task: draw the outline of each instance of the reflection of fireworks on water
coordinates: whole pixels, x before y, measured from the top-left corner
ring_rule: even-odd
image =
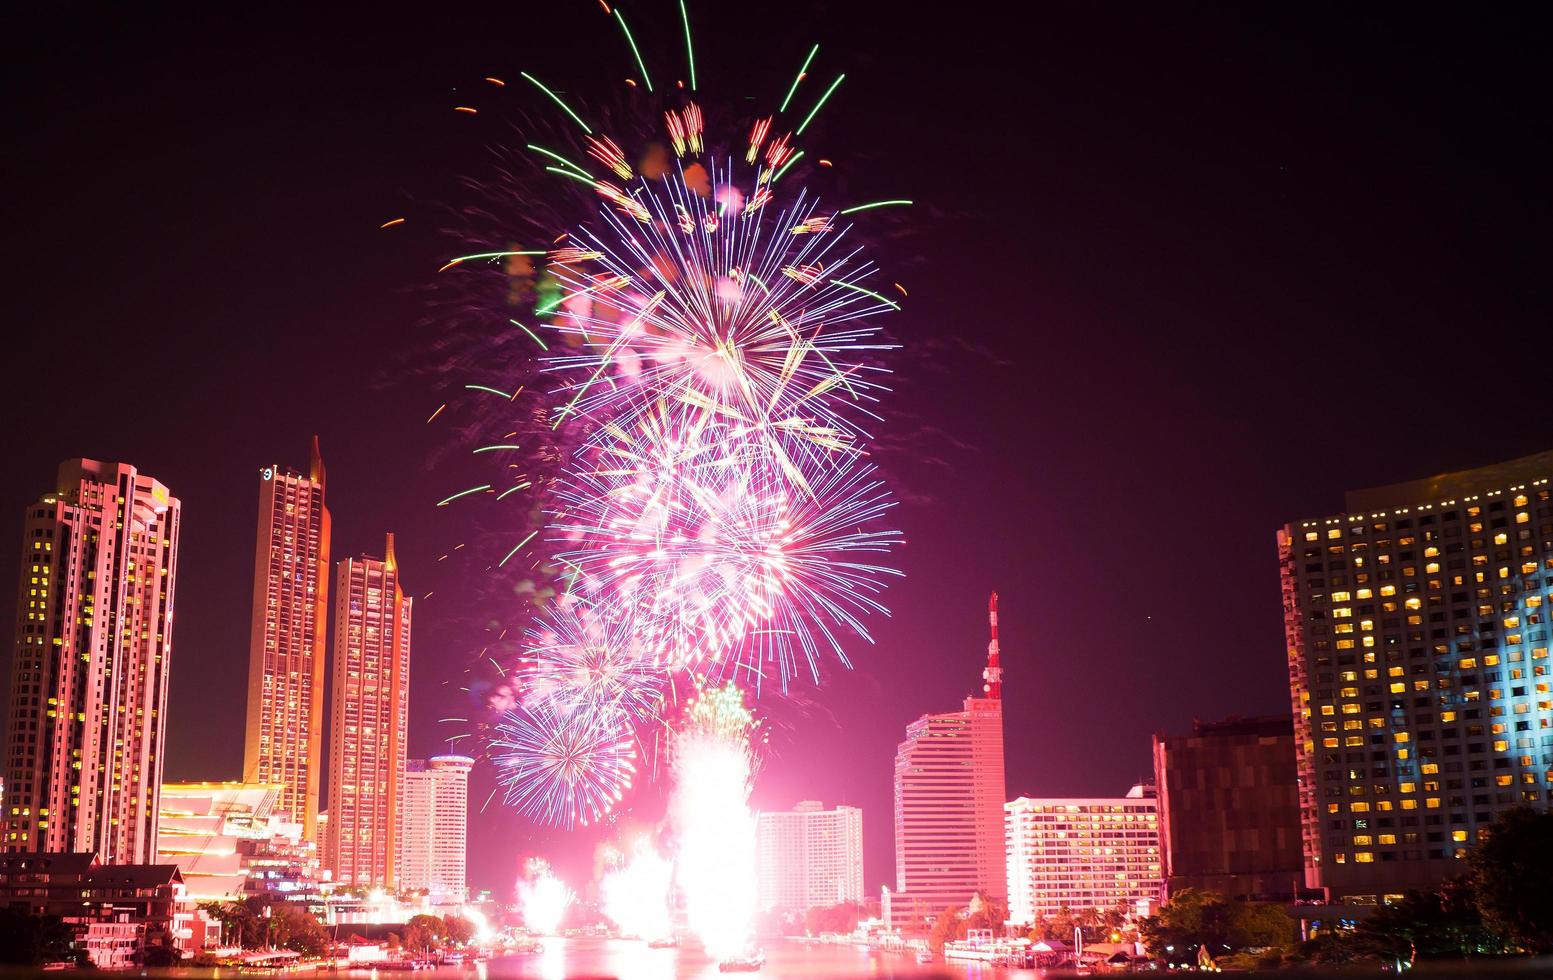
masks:
[[[622,866],[607,872],[602,883],[603,911],[606,916],[616,924],[622,935],[651,941],[669,937],[673,931],[669,911],[670,890],[673,871],[671,863],[657,852],[648,838],[638,840],[631,854],[624,859]]]
[[[629,717],[619,710],[560,711],[556,704],[541,700],[537,704],[510,709],[496,727],[492,748],[507,804],[539,821],[565,827],[591,823],[610,811],[632,783],[635,754]]]
[[[673,739],[675,786],[670,812],[679,844],[675,875],[684,899],[688,927],[702,941],[709,955],[718,959],[742,955],[752,936],[755,908],[755,817],[747,804],[755,770],[751,741],[756,727],[738,688],[732,684],[703,692],[689,709],[687,718]]]
[[[574,893],[541,862],[537,872],[532,878],[519,884],[519,895],[525,927],[533,934],[552,935],[557,933],[563,918],[574,897]]]

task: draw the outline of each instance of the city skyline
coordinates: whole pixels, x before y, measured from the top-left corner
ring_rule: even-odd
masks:
[[[1264,714],[1288,707],[1279,600],[1267,534],[1296,514],[1326,513],[1339,492],[1543,451],[1548,418],[1539,403],[1495,426],[1401,415],[1383,448],[1293,416],[1290,386],[1342,425],[1374,424],[1377,404],[1407,404],[1417,393],[1403,371],[1352,383],[1349,365],[1393,356],[1401,345],[1447,352],[1470,325],[1531,337],[1539,327],[1541,169],[1546,137],[1508,121],[1543,111],[1520,100],[1514,67],[1484,53],[1514,39],[1469,40],[1482,77],[1425,74],[1427,52],[1442,25],[1385,26],[1356,15],[1339,41],[1288,24],[1279,14],[1237,12],[1237,25],[1259,29],[1215,49],[1250,80],[1226,96],[1219,65],[1179,67],[1160,50],[1234,35],[1207,22],[1063,14],[1033,59],[1049,91],[1008,145],[984,146],[990,113],[903,71],[850,78],[863,104],[911,106],[1028,193],[934,174],[942,159],[889,176],[934,210],[935,235],[890,246],[921,262],[903,281],[920,307],[893,407],[913,413],[879,453],[910,497],[901,509],[907,578],[886,596],[894,618],[873,625],[879,645],[848,644],[855,668],[769,704],[774,747],[755,802],[775,809],[815,797],[864,807],[870,890],[890,879],[887,777],[859,785],[829,768],[884,773],[902,728],[979,669],[980,601],[994,587],[1010,602],[1004,641],[1024,659],[1006,686],[1027,716],[1009,720],[1008,796],[1100,796],[1149,772],[1148,735],[1228,713]],[[44,192],[22,203],[19,319],[37,326],[17,364],[63,347],[83,391],[104,392],[154,335],[167,356],[156,424],[104,425],[101,399],[65,399],[44,419],[20,381],[5,397],[19,445],[0,486],[0,532],[9,535],[61,459],[80,454],[136,464],[176,489],[187,508],[167,763],[170,778],[240,778],[245,665],[254,470],[319,431],[329,452],[337,554],[364,552],[391,526],[416,587],[418,632],[409,754],[438,755],[456,729],[435,719],[465,714],[461,672],[487,633],[459,592],[490,580],[454,549],[482,532],[431,505],[467,483],[447,422],[425,422],[466,380],[426,375],[418,298],[403,291],[438,267],[437,217],[406,202],[443,199],[488,136],[449,111],[451,88],[514,57],[457,16],[432,27],[410,55],[352,55],[395,118],[367,112],[324,59],[300,55],[298,76],[256,86],[234,67],[270,30],[234,31],[235,59],[183,33],[172,76],[212,80],[195,92],[109,56],[66,71],[29,53],[59,84],[26,110],[43,147],[18,158]],[[493,807],[470,826],[485,886],[508,884],[518,855],[569,847]],[[74,233],[104,223],[137,236],[87,290],[57,260]],[[979,59],[908,23],[900,59],[965,75]],[[166,153],[131,156],[105,174],[81,162],[127,119]],[[870,11],[836,16],[825,42],[857,63],[878,50]],[[971,289],[957,260],[1009,224],[982,275]],[[278,126],[272,105],[316,104],[329,127]],[[1181,564],[1137,590],[1142,542]],[[854,110],[859,138],[903,146],[881,114]],[[1022,91],[1024,68],[972,71],[992,91]],[[86,52],[113,53],[107,28],[71,24]],[[212,126],[208,146],[187,136],[186,98]],[[1489,141],[1508,172],[1452,150]],[[321,46],[362,29],[321,15]],[[247,161],[224,181],[209,177],[208,156]],[[731,55],[711,49],[704,69],[735,78]],[[138,202],[159,193],[169,210],[152,223]],[[293,380],[309,399],[277,399],[277,376]],[[379,41],[405,35],[392,18],[367,30]],[[411,217],[399,239],[377,227],[402,211]],[[1341,168],[1326,159],[1333,137],[1346,143]],[[1346,339],[1295,344],[1303,330]],[[1204,156],[1190,139],[1223,132]],[[1377,43],[1390,54],[1383,69],[1367,61]],[[806,771],[827,750],[834,765]]]

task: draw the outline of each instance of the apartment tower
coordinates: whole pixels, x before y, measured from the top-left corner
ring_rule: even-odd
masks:
[[[1549,604],[1553,602],[1553,450],[1500,464],[1347,494],[1344,513],[1290,523],[1277,532],[1300,794],[1303,866],[1308,887],[1328,889],[1331,899],[1363,905],[1387,901],[1411,888],[1427,889],[1466,871],[1463,859],[1503,810],[1516,805],[1548,806],[1553,778],[1553,697],[1549,688]]]
[[[398,887],[402,889],[425,889],[436,904],[463,903],[467,893],[466,871],[468,808],[468,779],[475,760],[464,756],[449,755],[408,761],[401,796],[401,827],[398,846]]]
[[[846,805],[827,810],[820,801],[801,801],[790,811],[762,812],[757,815],[757,900],[759,908],[802,912],[817,906],[829,906],[845,902],[863,901],[863,859],[862,810]]]
[[[909,726],[895,758],[894,811],[897,886],[890,904],[892,926],[916,930],[948,907],[965,908],[975,893],[1002,903],[1007,896],[1004,820],[1005,786],[997,596],[994,592],[989,602],[990,639],[982,696],[965,698],[961,712],[924,715]]]
[[[384,558],[360,557],[339,562],[336,582],[328,836],[325,859],[336,881],[357,885],[395,887],[398,837],[406,763],[412,600],[402,594],[392,534],[387,535]]]
[[[303,827],[304,839],[315,840],[322,758],[323,701],[330,534],[330,516],[324,501],[325,472],[316,435],[312,440],[310,464],[306,475],[271,464],[260,471],[244,756],[244,783],[280,786],[279,814]]]
[[[151,863],[155,856],[166,719],[180,507],[164,485],[126,464],[75,458],[60,465],[55,490],[26,508],[4,767],[4,849],[15,852],[88,852],[104,863]]]

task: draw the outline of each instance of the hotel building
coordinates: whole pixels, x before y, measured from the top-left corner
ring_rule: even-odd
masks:
[[[790,811],[758,813],[756,825],[757,849],[757,907],[802,912],[817,906],[830,906],[846,902],[859,903],[863,898],[863,846],[861,809],[843,805],[827,811],[819,801],[802,801]]]
[[[310,465],[306,475],[271,464],[260,471],[244,752],[244,783],[281,786],[279,810],[287,819],[301,823],[306,840],[315,840],[322,758],[323,702],[330,535],[330,516],[324,502],[325,472],[316,435],[312,441]]]
[[[1303,881],[1300,840],[1300,816],[1292,720],[1284,716],[1194,723],[1191,734],[1154,736],[1153,750],[1167,893],[1186,888],[1211,891],[1233,898],[1258,901],[1289,901],[1298,897]]]
[[[401,795],[397,885],[402,890],[426,890],[434,904],[461,904],[467,896],[466,871],[468,807],[468,779],[475,760],[464,756],[450,755],[407,761]]]
[[[1037,918],[1051,918],[1064,908],[1073,911],[1122,908],[1131,916],[1151,915],[1160,900],[1162,888],[1160,842],[1157,808],[1152,787],[1137,785],[1123,798],[1075,799],[1036,799],[1021,797],[1006,804],[1007,863],[1010,886],[1009,921],[1032,924]]]
[[[26,508],[10,694],[10,721],[4,744],[4,846],[12,852],[81,852],[105,863],[146,864],[154,858],[165,733],[180,507],[164,485],[126,464],[77,459],[61,464],[55,489]]]
[[[1522,803],[1546,807],[1553,778],[1553,696],[1550,692],[1548,607],[1553,598],[1552,451],[1500,464],[1347,494],[1344,513],[1290,523],[1278,532],[1289,671],[1295,721],[1305,877],[1309,887],[1327,889],[1332,900],[1361,904],[1388,900],[1410,888],[1429,888],[1464,869],[1461,860],[1503,809]]]
[[[388,534],[383,558],[358,557],[339,562],[336,586],[328,833],[325,860],[337,883],[393,888],[396,883],[397,840],[406,765],[412,600],[403,594],[399,581],[393,534]]]
[[[964,908],[975,894],[1001,902],[1008,896],[1003,813],[1005,793],[1000,656],[997,627],[997,594],[989,602],[991,634],[982,696],[965,698],[962,711],[924,715],[907,727],[906,739],[898,745],[894,773],[894,818],[897,888],[890,901],[890,927],[917,930],[948,907]]]

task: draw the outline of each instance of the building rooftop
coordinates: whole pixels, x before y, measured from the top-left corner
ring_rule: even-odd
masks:
[[[1427,503],[1484,492],[1502,491],[1510,485],[1553,476],[1553,449],[1539,453],[1474,469],[1444,473],[1420,479],[1347,492],[1345,496],[1345,510],[1352,513]]]

